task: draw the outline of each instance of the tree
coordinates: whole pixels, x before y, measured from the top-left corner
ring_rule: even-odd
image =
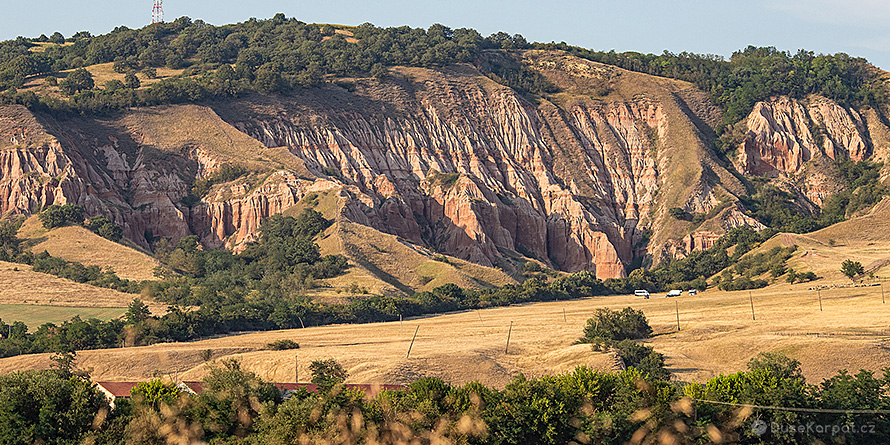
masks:
[[[762,352],[747,362],[747,367],[749,371],[754,371],[760,369],[768,370],[772,375],[784,378],[790,378],[803,380],[803,376],[801,370],[799,361],[788,357],[780,353],[766,352]]]
[[[264,404],[268,402],[281,403],[281,393],[275,386],[262,380],[255,373],[241,369],[239,361],[234,360],[224,360],[220,366],[212,366],[209,373],[203,382],[204,391],[200,394],[200,400],[206,407],[206,416],[202,423],[209,429],[223,437],[235,435],[243,437],[251,432]]]
[[[146,320],[151,314],[149,308],[140,299],[136,298],[128,305],[128,310],[125,315],[128,324],[137,324]]]
[[[787,271],[785,264],[781,263],[780,263],[773,265],[770,270],[770,274],[773,278],[777,278],[782,275]]]
[[[151,407],[155,410],[161,410],[161,404],[172,405],[177,399],[182,391],[174,384],[169,382],[165,382],[160,379],[154,379],[147,382],[139,382],[131,391],[131,395],[138,399],[138,403],[141,403]]]
[[[105,85],[104,89],[109,92],[112,92],[121,89],[125,87],[124,83],[119,80],[115,79],[113,79],[106,82]]]
[[[84,68],[78,68],[69,74],[63,81],[59,82],[59,86],[62,92],[69,96],[85,90],[90,90],[95,86],[92,74]]]
[[[53,204],[40,213],[39,218],[45,228],[50,229],[64,225],[68,222],[78,224],[83,223],[83,207],[73,204],[66,204],[61,206]]]
[[[310,371],[312,375],[311,382],[324,387],[330,387],[336,384],[341,383],[348,377],[348,373],[342,365],[334,359],[326,359],[322,360],[315,360],[310,365]]]
[[[652,331],[645,316],[641,310],[635,310],[629,306],[619,312],[604,308],[598,309],[594,317],[587,320],[587,325],[584,330],[584,336],[581,341],[587,343],[594,343],[604,340],[611,340],[618,341],[626,339],[642,339],[647,338],[651,335]]]
[[[124,85],[129,88],[133,89],[137,89],[140,87],[141,83],[136,74],[132,72],[128,72],[124,78]]]
[[[842,274],[848,277],[851,281],[855,281],[854,278],[864,273],[864,268],[860,262],[847,259],[842,264],[841,270],[840,270]]]
[[[670,373],[664,366],[664,356],[656,351],[652,347],[638,343],[632,340],[623,340],[612,345],[627,367],[632,366],[649,375],[650,377],[660,379],[669,379]]]
[[[28,444],[43,443],[47,444],[80,443],[83,435],[90,431],[99,417],[100,410],[109,411],[105,397],[93,386],[90,381],[76,376],[66,377],[54,370],[16,372],[0,376],[0,443],[9,444]]]
[[[151,67],[146,67],[140,72],[149,79],[153,79],[157,78],[157,72],[155,68]]]
[[[283,88],[283,81],[280,74],[276,71],[265,67],[263,67],[257,70],[254,85],[259,92],[268,94],[280,92]]]

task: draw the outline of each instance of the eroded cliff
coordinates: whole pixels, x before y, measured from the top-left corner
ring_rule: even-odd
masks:
[[[633,262],[648,264],[710,246],[721,233],[740,224],[757,225],[735,202],[746,188],[711,149],[719,110],[689,84],[626,71],[554,52],[530,51],[514,55],[555,84],[561,92],[531,99],[492,81],[470,66],[392,69],[385,79],[351,79],[287,96],[252,96],[232,101],[131,110],[108,118],[36,116],[20,106],[0,109],[0,209],[6,214],[30,214],[49,204],[78,203],[91,215],[105,213],[124,228],[124,236],[145,247],[158,237],[176,239],[198,234],[205,246],[239,248],[255,238],[262,218],[293,208],[309,194],[327,191],[338,197],[330,216],[400,237],[422,247],[483,265],[514,271],[524,255],[564,271],[590,270],[600,278],[621,277]],[[869,136],[870,118],[819,97],[805,102],[778,98],[757,105],[747,120],[747,133],[734,161],[742,173],[774,176],[799,174],[812,158],[845,156],[860,160],[876,152]],[[192,183],[213,173],[225,164],[241,165],[246,173],[233,181],[213,186],[203,197],[190,196]],[[830,188],[813,175],[801,190],[818,206]],[[700,226],[670,217],[669,208],[709,215]]]

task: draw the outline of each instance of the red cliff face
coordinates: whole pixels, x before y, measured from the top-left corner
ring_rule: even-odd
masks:
[[[632,260],[634,242],[639,238],[638,220],[649,218],[658,186],[658,169],[650,134],[665,134],[667,122],[659,104],[648,99],[603,103],[579,103],[561,113],[546,114],[510,90],[478,76],[457,75],[428,78],[414,95],[395,86],[376,86],[389,90],[361,92],[369,95],[402,97],[401,103],[382,105],[402,108],[400,113],[391,115],[365,110],[330,110],[314,100],[275,103],[275,119],[252,119],[256,112],[246,103],[234,125],[269,147],[285,146],[314,173],[354,187],[367,198],[348,201],[345,212],[350,219],[483,265],[498,265],[505,249],[530,255],[565,271],[591,270],[603,278],[624,276],[624,264]],[[572,155],[571,171],[554,173],[554,157]],[[554,148],[554,130],[570,133],[575,139]],[[579,183],[587,184],[588,191],[578,191]]]
[[[857,162],[866,159],[870,153],[866,126],[863,120],[855,110],[843,107],[825,98],[813,97],[805,101],[797,100],[786,97],[779,97],[770,101],[757,103],[747,119],[747,134],[739,150],[738,164],[744,173],[756,175],[779,176],[793,176],[803,173],[806,162],[821,156],[834,160],[844,155]],[[811,202],[821,206],[827,193],[825,186],[826,178],[819,178],[808,175],[804,180],[803,192]]]
[[[125,236],[146,248],[151,238],[199,235],[205,246],[239,249],[255,238],[262,219],[293,207],[310,192],[335,191],[338,217],[396,235],[431,249],[487,266],[504,266],[520,253],[565,271],[593,270],[600,279],[625,276],[625,265],[642,255],[651,261],[709,247],[721,233],[739,224],[758,225],[732,205],[712,219],[708,229],[692,230],[667,215],[671,207],[706,213],[722,203],[733,203],[743,187],[719,162],[705,143],[704,113],[713,107],[687,84],[623,71],[571,57],[534,53],[530,63],[557,82],[565,92],[551,98],[528,99],[463,65],[436,70],[396,69],[389,80],[358,79],[348,90],[332,85],[287,97],[252,97],[204,106],[189,105],[130,111],[120,118],[72,118],[62,121],[17,107],[0,108],[0,209],[5,213],[33,213],[50,204],[73,202],[84,206],[89,215],[106,214],[123,227]],[[813,100],[806,106],[786,98],[759,104],[747,121],[749,132],[738,161],[746,173],[796,173],[816,152],[832,158],[842,152],[857,159],[867,156],[868,146],[859,115],[825,100]],[[186,199],[194,179],[211,174],[226,162],[244,165],[252,174],[213,188],[196,203]],[[593,98],[585,82],[608,83],[615,92]],[[822,142],[810,132],[812,122],[824,131]]]

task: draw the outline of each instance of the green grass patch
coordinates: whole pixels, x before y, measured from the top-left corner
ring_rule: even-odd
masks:
[[[50,322],[58,325],[78,315],[85,320],[92,318],[96,318],[104,321],[119,317],[125,313],[128,308],[105,308],[38,305],[17,304],[13,305],[0,305],[0,319],[7,323],[18,321],[25,322],[31,332],[41,325]]]

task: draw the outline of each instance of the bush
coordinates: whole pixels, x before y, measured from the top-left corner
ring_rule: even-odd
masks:
[[[670,373],[664,366],[664,355],[655,351],[652,347],[630,340],[623,340],[612,345],[627,367],[634,367],[653,378],[662,379],[669,379]]]
[[[768,370],[772,375],[784,378],[793,378],[803,380],[803,376],[800,367],[800,361],[788,357],[780,353],[766,352],[761,352],[747,363],[748,370],[753,372],[759,369]]]
[[[540,272],[542,269],[539,263],[535,261],[527,261],[524,265],[524,270],[527,272]]]
[[[321,386],[325,386],[329,387],[342,382],[348,377],[348,373],[340,363],[333,359],[326,359],[322,360],[315,360],[310,365],[310,370],[312,377],[311,382]]]
[[[300,345],[292,340],[286,339],[282,339],[284,340],[279,340],[266,344],[267,349],[274,350],[284,350],[299,349]]]
[[[85,226],[90,230],[106,239],[117,242],[121,240],[122,236],[122,228],[119,226],[111,222],[109,218],[103,215],[91,217],[86,223]]]
[[[628,339],[640,339],[647,338],[651,335],[652,331],[645,316],[641,310],[635,310],[629,306],[619,312],[604,308],[598,309],[594,317],[587,320],[587,325],[584,330],[584,336],[579,340],[583,343],[596,343],[605,340],[618,341]]]
[[[66,204],[61,206],[53,204],[40,213],[38,217],[46,229],[50,229],[62,226],[68,223],[72,223],[79,224],[83,222],[83,207],[73,204]]]

